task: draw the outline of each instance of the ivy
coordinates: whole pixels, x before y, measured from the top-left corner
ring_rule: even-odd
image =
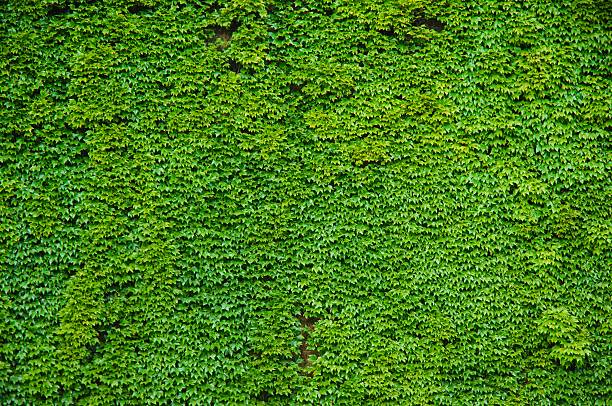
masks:
[[[17,0],[0,3],[0,397],[5,404],[217,403],[222,404],[431,404],[604,404],[612,401],[612,304],[610,296],[612,277],[612,149],[610,134],[610,7],[605,0],[530,1],[314,0],[303,1],[131,0]]]

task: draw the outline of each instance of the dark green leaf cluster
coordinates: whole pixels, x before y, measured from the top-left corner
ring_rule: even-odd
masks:
[[[0,4],[0,404],[258,404],[605,404],[612,401],[612,269],[611,6],[607,0],[504,1],[346,0],[6,0]]]

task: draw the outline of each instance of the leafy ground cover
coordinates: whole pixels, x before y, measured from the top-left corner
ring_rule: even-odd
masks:
[[[604,0],[507,1],[413,0],[214,1],[208,0],[11,0],[0,3],[0,399],[5,404],[215,403],[420,404],[591,404],[612,402],[612,196],[610,3]]]

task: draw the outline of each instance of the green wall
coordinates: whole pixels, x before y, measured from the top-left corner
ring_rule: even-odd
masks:
[[[607,1],[320,0],[314,1],[107,0],[97,1],[5,0],[0,6],[0,402],[4,404],[182,404],[399,404],[605,404],[612,401],[612,269],[611,4]]]

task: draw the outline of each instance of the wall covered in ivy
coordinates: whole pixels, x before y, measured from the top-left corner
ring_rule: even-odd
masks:
[[[462,0],[265,0],[4,0],[0,5],[0,400],[1,404],[143,404],[147,403],[282,404],[602,404],[612,401],[612,269],[611,4],[605,0],[466,1]]]

